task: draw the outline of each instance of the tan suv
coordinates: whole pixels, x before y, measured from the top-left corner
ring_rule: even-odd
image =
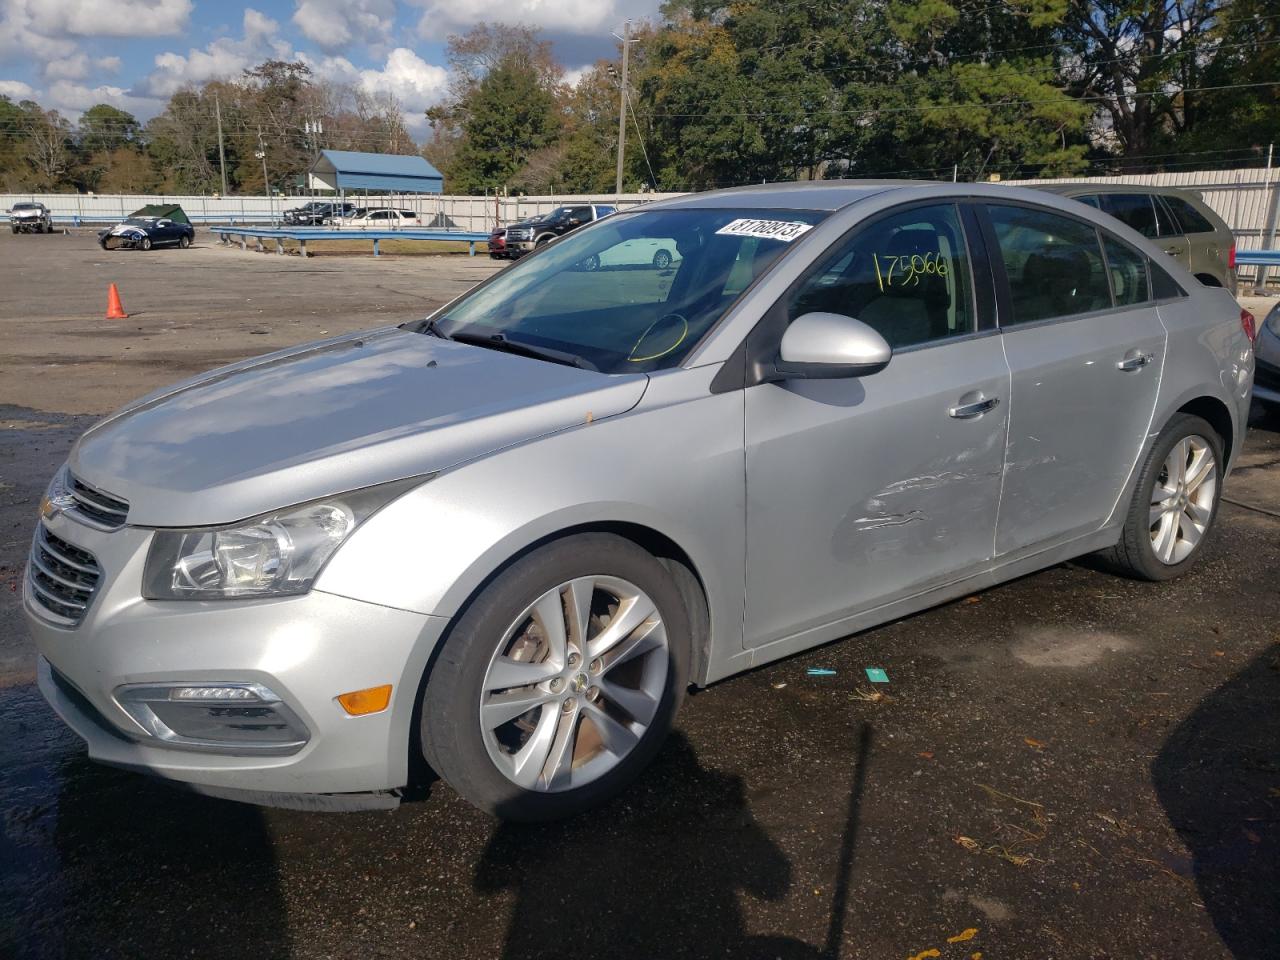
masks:
[[[1206,285],[1226,288],[1234,295],[1236,291],[1234,236],[1227,224],[1194,193],[1167,187],[1151,187],[1129,184],[1068,183],[1038,186],[1043,190],[1084,202],[1109,214],[1159,245]]]

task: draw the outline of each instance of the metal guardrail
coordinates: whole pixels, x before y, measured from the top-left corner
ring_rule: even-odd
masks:
[[[292,240],[298,243],[302,257],[308,256],[306,244],[313,241],[362,239],[372,241],[373,256],[380,256],[379,240],[428,240],[468,242],[470,256],[475,256],[476,244],[488,240],[489,233],[456,230],[423,228],[401,228],[386,230],[300,228],[296,229],[268,228],[217,227],[211,226],[209,231],[218,234],[221,243],[230,245],[232,236],[239,236],[241,250],[247,249],[248,238],[255,238],[257,250],[264,253],[263,239],[275,239],[276,254],[284,254],[283,240]]]
[[[1280,266],[1280,250],[1237,250],[1235,261],[1238,266]]]

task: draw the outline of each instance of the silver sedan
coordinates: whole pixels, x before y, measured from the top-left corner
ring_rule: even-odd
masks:
[[[142,398],[85,433],[44,497],[25,582],[25,609],[39,648],[42,691],[96,759],[242,800],[325,809],[394,805],[421,755],[466,799],[503,818],[565,817],[622,790],[659,750],[687,690],[1082,554],[1103,551],[1120,573],[1151,581],[1179,576],[1194,564],[1213,525],[1224,478],[1242,444],[1254,370],[1251,325],[1225,290],[1205,288],[1143,237],[1091,207],[1045,194],[992,185],[827,182],[751,188],[683,197],[615,215],[552,243],[422,321],[325,340],[220,369]],[[671,244],[671,270],[606,270],[621,245]]]

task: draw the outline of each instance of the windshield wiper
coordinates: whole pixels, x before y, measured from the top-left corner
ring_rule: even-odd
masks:
[[[509,339],[504,334],[481,334],[461,332],[452,335],[452,339],[459,342],[571,366],[582,369],[598,372],[598,367],[578,355],[568,352]]]
[[[452,339],[452,337],[443,331],[437,319],[432,318],[419,322],[417,332],[431,335],[446,340]]]

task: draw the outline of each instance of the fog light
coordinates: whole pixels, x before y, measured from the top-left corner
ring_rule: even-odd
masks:
[[[309,740],[309,731],[292,710],[269,688],[257,683],[187,684],[129,685],[116,690],[116,701],[147,735],[172,746],[216,752],[243,753],[292,753],[302,748]]]
[[[393,685],[387,684],[347,693],[337,696],[336,700],[349,715],[358,716],[376,713],[386,709],[389,703]]]

